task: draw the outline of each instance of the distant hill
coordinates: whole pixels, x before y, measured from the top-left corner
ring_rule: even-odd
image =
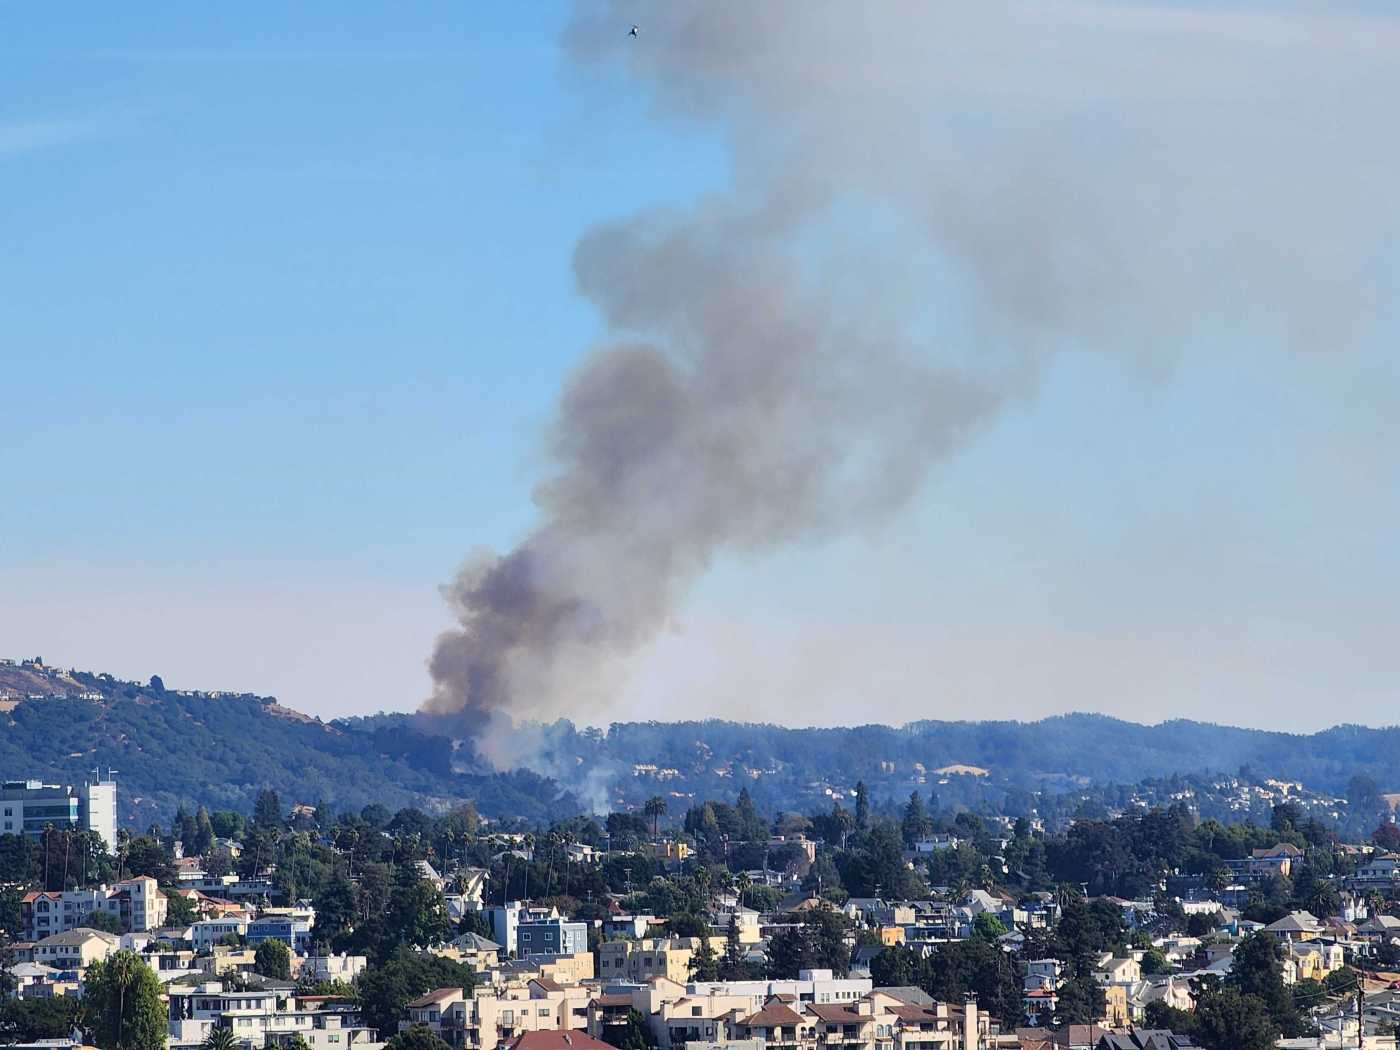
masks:
[[[450,719],[400,713],[324,722],[255,695],[166,690],[157,678],[143,685],[102,674],[60,671],[32,663],[0,663],[0,777],[79,781],[96,767],[117,768],[122,821],[138,825],[168,818],[180,804],[249,810],[258,791],[271,786],[286,803],[327,801],[338,809],[377,803],[439,810],[470,800],[488,817],[546,820],[579,812],[635,806],[656,794],[668,799],[674,815],[698,798],[732,799],[744,786],[765,811],[828,809],[863,780],[876,804],[899,805],[914,791],[941,796],[944,804],[1003,807],[1036,793],[1063,795],[1063,812],[1092,785],[1115,805],[1169,801],[1188,791],[1201,807],[1224,813],[1242,805],[1267,806],[1268,792],[1242,800],[1229,782],[1241,772],[1254,785],[1275,778],[1305,784],[1314,805],[1326,808],[1328,796],[1366,794],[1365,813],[1384,805],[1379,793],[1400,791],[1400,729],[1342,726],[1308,736],[1176,721],[1149,726],[1096,715],[1074,714],[1027,723],[922,721],[899,727],[798,728],[719,721],[618,723],[604,733],[563,722],[509,728],[511,751],[528,757],[531,771],[495,772],[475,754],[468,729]],[[1103,785],[1138,785],[1146,788],[1104,794]]]
[[[265,787],[276,789],[285,803],[327,801],[340,808],[378,802],[392,809],[410,805],[437,811],[470,800],[485,814],[542,819],[579,810],[579,802],[552,783],[532,773],[455,772],[450,741],[398,725],[367,727],[325,722],[278,705],[270,698],[239,694],[166,691],[158,679],[144,685],[101,674],[59,671],[31,663],[0,663],[0,778],[80,782],[96,768],[118,770],[120,821],[142,827],[155,820],[167,821],[178,806],[197,804],[250,811],[257,793]]]

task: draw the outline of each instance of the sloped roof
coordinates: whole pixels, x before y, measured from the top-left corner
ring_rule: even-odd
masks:
[[[544,1030],[523,1033],[508,1045],[508,1050],[614,1050],[610,1045],[579,1030]]]
[[[934,1005],[935,1000],[920,988],[913,986],[881,986],[872,988],[873,992],[883,994],[909,1005],[928,1007]]]
[[[778,1001],[770,1000],[762,1009],[740,1020],[739,1024],[752,1027],[776,1027],[801,1024],[803,1017],[786,1005]]]
[[[1306,911],[1296,911],[1264,927],[1266,932],[1316,932],[1320,930],[1320,923],[1312,914]]]
[[[825,1022],[849,1024],[872,1020],[872,1015],[859,1013],[854,1007],[843,1004],[810,1004],[807,1008],[809,1012]]]
[[[462,998],[464,994],[462,987],[442,987],[434,990],[408,1003],[406,1008],[413,1009],[423,1008],[455,998]]]

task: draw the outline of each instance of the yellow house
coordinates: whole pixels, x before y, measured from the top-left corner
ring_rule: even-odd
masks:
[[[889,947],[901,945],[905,942],[905,927],[894,925],[880,926],[877,932],[882,945]]]
[[[693,852],[688,843],[676,840],[667,840],[660,842],[646,844],[643,850],[644,855],[666,862],[680,862],[688,858]]]
[[[700,947],[699,938],[647,938],[636,940],[620,940],[604,942],[599,948],[599,976],[604,980],[644,982],[654,977],[661,977],[684,985],[690,978],[690,966],[693,955]]]
[[[1124,985],[1111,985],[1104,988],[1105,998],[1105,1009],[1104,1018],[1102,1022],[1105,1027],[1116,1028],[1125,1026],[1131,1021],[1131,1014],[1128,997],[1128,987]]]

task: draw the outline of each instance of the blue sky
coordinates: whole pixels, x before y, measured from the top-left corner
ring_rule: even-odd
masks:
[[[0,572],[9,582],[0,624],[3,651],[195,687],[255,689],[321,715],[414,708],[428,691],[423,662],[448,617],[435,590],[474,548],[507,548],[530,524],[540,436],[567,372],[603,333],[597,313],[575,290],[571,261],[578,238],[599,223],[729,186],[732,157],[724,107],[679,121],[651,70],[570,63],[562,47],[569,6],[539,5],[268,5],[219,10],[181,5],[0,7],[0,325],[5,390]],[[938,466],[908,512],[875,530],[758,557],[723,556],[659,640],[637,656],[610,714],[645,716],[706,712],[794,721],[1020,716],[1093,708],[1152,722],[1176,714],[1291,727],[1393,719],[1400,573],[1391,541],[1396,520],[1394,298],[1346,320],[1348,348],[1273,353],[1264,295],[1243,321],[1224,313],[1164,350],[1127,358],[1104,349],[1047,360],[966,448]],[[1075,108],[1076,128],[1112,134],[1111,101]],[[1383,291],[1394,291],[1394,252],[1367,261]]]

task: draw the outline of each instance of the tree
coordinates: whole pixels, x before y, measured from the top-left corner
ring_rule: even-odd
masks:
[[[395,1035],[387,1041],[386,1050],[451,1050],[448,1044],[424,1025],[414,1025],[406,1030]]]
[[[1283,982],[1282,963],[1277,942],[1269,935],[1260,931],[1245,937],[1235,949],[1232,968],[1225,980],[1227,987],[1259,1001],[1285,1036],[1305,1035],[1307,1025],[1296,1009],[1291,996]]]
[[[315,917],[314,933],[317,941],[329,946],[352,929],[356,920],[358,903],[353,885],[342,871],[337,871],[332,879],[314,899]]]
[[[167,1034],[167,1023],[160,982],[153,971],[131,950],[120,950],[105,960],[93,963],[87,971],[82,1006],[84,1024],[91,1031],[94,1044],[103,1050],[163,1050]]]
[[[1371,836],[1373,844],[1385,852],[1400,852],[1400,825],[1388,821],[1379,825]]]
[[[932,823],[925,809],[923,800],[918,791],[913,791],[904,810],[901,827],[905,845],[911,848],[918,841],[927,837],[932,828]]]
[[[83,923],[89,928],[119,936],[122,932],[120,921],[117,916],[107,911],[93,909]]]
[[[1280,1034],[1278,1026],[1263,1002],[1251,995],[1243,994],[1234,988],[1220,987],[1208,991],[1197,990],[1193,1032],[1194,1040],[1207,1050],[1267,1050],[1275,1046]]]
[[[720,960],[711,943],[710,937],[706,935],[701,937],[701,942],[698,950],[693,953],[690,965],[690,979],[699,982],[720,980]]]
[[[1140,963],[1141,973],[1145,976],[1157,975],[1170,973],[1172,969],[1171,965],[1163,951],[1153,945],[1145,950]]]
[[[1006,927],[1000,918],[989,912],[981,912],[975,916],[972,925],[972,935],[993,942],[1008,932]]]
[[[1094,978],[1087,961],[1081,960],[1073,969],[1071,977],[1060,987],[1057,1014],[1058,1022],[1065,1025],[1078,1024],[1092,1024],[1101,1020],[1105,1013],[1105,992]]]
[[[202,1050],[238,1050],[241,1044],[230,1028],[224,1027],[214,1027],[201,1045]]]
[[[917,986],[920,982],[920,961],[911,948],[903,946],[894,946],[885,948],[871,960],[871,976],[874,987],[902,987]]]
[[[26,1043],[49,1039],[66,1039],[80,1022],[81,1000],[71,995],[28,999],[6,998],[0,1002],[0,1029],[7,1041]]]
[[[277,791],[270,789],[263,789],[258,795],[255,803],[253,820],[255,824],[267,829],[276,829],[281,827],[283,823],[283,817],[280,800]]]
[[[667,811],[667,801],[662,796],[653,796],[644,803],[644,813],[651,822],[652,828],[652,837],[656,838],[659,834],[659,820]]]
[[[283,981],[290,980],[291,962],[291,953],[289,947],[280,940],[269,939],[263,941],[257,946],[254,959],[254,971],[264,977]]]
[[[193,901],[188,897],[172,889],[164,890],[167,902],[166,925],[174,927],[186,927],[199,920],[200,915]]]
[[[188,844],[187,852],[203,857],[211,849],[215,836],[209,811],[201,804],[197,810],[195,818],[195,832],[192,843]]]
[[[855,788],[855,821],[857,829],[864,830],[869,826],[870,816],[870,808],[868,791],[863,781],[858,781]]]
[[[604,1040],[619,1050],[651,1050],[655,1044],[646,1022],[646,1017],[635,1009],[629,1009],[623,1024],[606,1026],[603,1035]]]
[[[438,987],[460,987],[469,996],[475,984],[475,975],[471,967],[434,955],[400,948],[388,960],[367,970],[359,977],[360,1011],[366,1025],[384,1032],[394,1030],[409,1001]]]

